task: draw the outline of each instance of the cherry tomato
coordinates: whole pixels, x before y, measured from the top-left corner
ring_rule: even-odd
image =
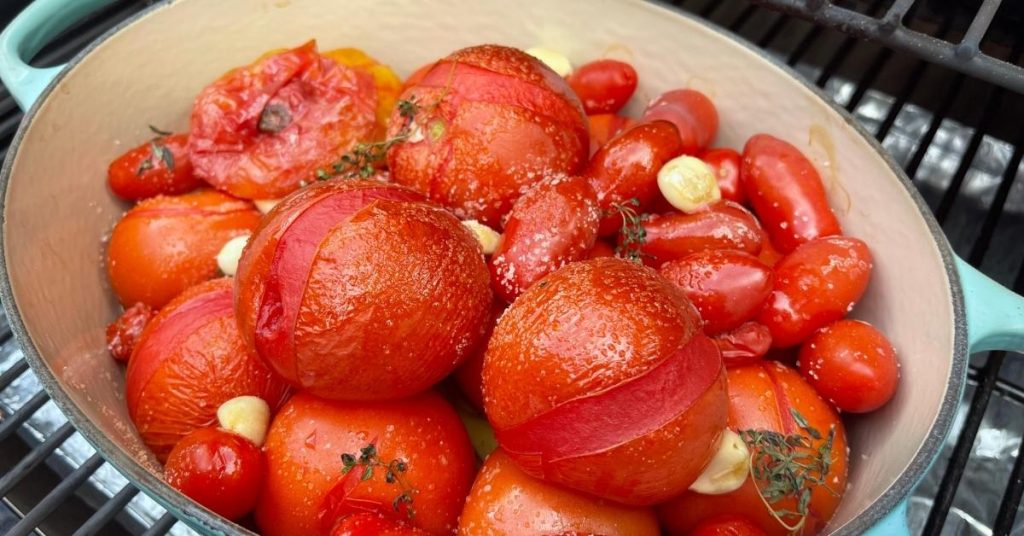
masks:
[[[761,250],[763,234],[755,217],[745,209],[737,204],[726,201],[715,205],[704,211],[693,214],[674,213],[653,216],[642,222],[645,238],[640,250],[652,264],[659,265],[663,262],[708,250],[735,250],[755,255]]]
[[[492,285],[497,294],[507,302],[511,302],[528,287],[543,277],[568,263],[584,259],[595,244],[600,216],[595,192],[587,180],[581,177],[563,177],[544,180],[530,189],[515,202],[510,213],[501,239],[490,261]]]
[[[261,450],[249,440],[239,435],[217,428],[200,428],[184,437],[170,453],[165,468],[165,478],[169,484],[197,502],[224,517],[233,520],[239,519],[254,508],[266,478],[266,464]]]
[[[691,531],[690,536],[767,536],[767,534],[755,524],[746,517],[741,515],[724,515],[708,519],[701,522]]]
[[[855,238],[838,236],[822,238],[803,244],[781,260],[774,268],[775,274],[773,290],[758,317],[758,321],[771,329],[773,346],[783,348],[799,344],[816,330],[843,317],[850,311],[866,290],[872,268],[872,255],[864,242]]]
[[[196,174],[215,187],[242,198],[255,199],[279,198],[298,188],[302,180],[313,180],[318,169],[326,168],[358,142],[370,139],[376,127],[377,91],[372,76],[363,71],[344,66],[317,53],[315,41],[300,47],[271,55],[252,64],[229,72],[202,91],[196,99],[192,112],[189,150]]]
[[[615,113],[625,106],[635,91],[638,82],[637,73],[631,65],[623,62],[611,59],[603,59],[587,63],[579,67],[567,77],[567,81],[572,89],[579,97],[588,115]]]
[[[200,186],[203,181],[194,175],[191,160],[187,149],[188,141],[188,134],[175,134],[156,138],[125,153],[112,162],[108,169],[108,184],[113,193],[124,199],[135,200],[161,195],[172,195],[186,193]]]
[[[617,136],[630,128],[637,123],[634,119],[624,116],[616,114],[597,114],[588,116],[590,140],[590,155],[594,154],[595,152]]]
[[[866,322],[855,320],[840,320],[819,330],[802,345],[798,359],[799,368],[804,377],[821,395],[843,411],[854,413],[864,413],[876,410],[886,404],[894,395],[899,378],[899,366],[894,347],[881,332]]]
[[[334,60],[340,64],[369,74],[373,79],[377,93],[376,119],[378,128],[375,137],[382,137],[387,127],[387,122],[399,96],[402,90],[402,82],[390,67],[381,63],[361,50],[354,48],[341,48],[324,52],[323,56]]]
[[[677,128],[681,143],[681,153],[689,155],[698,155],[713,142],[717,134],[719,120],[716,108],[710,99],[700,92],[692,89],[681,89],[666,92],[653,101],[644,112],[641,122],[656,120],[666,120],[672,122]]]
[[[705,333],[712,335],[735,328],[754,317],[772,289],[772,271],[752,255],[738,251],[722,250],[707,250],[665,263],[659,269],[660,273],[679,287],[699,311],[704,324]]]
[[[393,518],[377,513],[357,513],[349,516],[340,521],[331,532],[330,536],[430,536],[430,533]]]
[[[743,205],[746,201],[746,196],[740,182],[740,170],[742,157],[739,152],[729,148],[718,148],[705,151],[699,158],[712,168],[715,174],[722,198]]]
[[[741,184],[755,211],[776,248],[783,253],[788,253],[800,245],[816,238],[842,234],[839,222],[829,206],[823,183],[813,164],[795,146],[765,133],[750,137],[744,149],[740,176]]]
[[[611,245],[603,240],[597,240],[588,254],[588,258],[590,259],[602,257],[615,257],[615,247]]]
[[[756,322],[751,321],[745,323],[734,329],[717,335],[714,340],[722,355],[723,362],[726,367],[735,367],[755,363],[763,358],[770,350],[772,339],[768,328]]]
[[[758,255],[759,260],[768,266],[774,267],[785,255],[777,250],[766,233],[762,230],[763,236],[762,243],[762,247],[761,251]]]
[[[679,154],[680,148],[676,131],[669,122],[656,121],[634,127],[620,135],[598,150],[591,159],[583,174],[590,182],[596,193],[600,208],[604,212],[599,231],[599,236],[608,236],[618,231],[622,225],[622,215],[614,206],[635,199],[640,205],[633,208],[640,213],[658,194],[657,173],[665,163]]]
[[[124,311],[114,322],[107,326],[106,331],[107,346],[112,358],[127,363],[144,329],[149,321],[155,314],[152,308],[142,303],[136,303]]]

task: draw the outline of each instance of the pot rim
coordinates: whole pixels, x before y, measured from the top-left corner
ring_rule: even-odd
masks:
[[[880,155],[894,176],[909,194],[925,223],[939,251],[948,280],[954,315],[953,323],[954,341],[950,375],[939,412],[920,448],[896,480],[876,501],[847,523],[834,529],[832,534],[841,536],[863,534],[880,521],[909,496],[937,457],[943,443],[950,431],[965,386],[968,354],[966,315],[963,296],[951,246],[929,207],[901,168],[877,140],[820,89],[806,80],[791,67],[768,54],[751,42],[727,29],[668,4],[663,0],[628,0],[663,15],[677,17],[708,28],[726,39],[732,40],[797,81],[832,109]],[[145,468],[98,429],[63,389],[54,373],[43,359],[27,331],[14,298],[6,260],[6,229],[0,229],[0,297],[12,331],[26,359],[51,399],[75,428],[100,454],[132,483],[182,521],[207,534],[255,534],[239,525],[223,518],[188,498]],[[22,141],[35,116],[52,92],[79,63],[118,32],[142,19],[174,5],[178,0],[161,0],[112,27],[75,55],[48,85],[24,116],[12,141],[0,172],[0,219],[6,224],[6,198],[13,165]]]

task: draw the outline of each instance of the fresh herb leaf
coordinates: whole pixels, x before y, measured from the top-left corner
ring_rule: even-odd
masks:
[[[359,143],[349,152],[343,155],[332,165],[330,170],[322,169],[316,169],[315,175],[318,180],[326,180],[337,177],[348,178],[369,178],[376,173],[378,163],[385,159],[389,150],[394,146],[407,140],[412,137],[412,128],[414,119],[421,109],[415,98],[398,100],[396,106],[404,122],[395,136],[378,142],[366,143]]]
[[[153,169],[154,165],[152,161],[152,156],[142,161],[136,171],[136,176],[141,176],[147,171]]]
[[[643,225],[643,217],[635,211],[641,204],[636,197],[622,203],[615,203],[611,206],[622,216],[623,222],[620,232],[621,240],[615,251],[616,256],[637,263],[642,263],[643,256],[642,247],[646,242],[646,231]]]
[[[372,479],[378,469],[383,470],[385,475],[385,483],[399,486],[399,494],[393,499],[392,504],[395,511],[400,513],[402,505],[405,505],[406,515],[410,518],[414,517],[415,512],[412,506],[413,502],[413,495],[417,491],[409,487],[403,479],[402,475],[406,473],[408,469],[407,462],[403,459],[397,458],[385,463],[380,460],[378,451],[375,443],[372,442],[359,449],[358,455],[349,453],[341,454],[341,460],[343,465],[342,474],[346,474],[358,467],[363,471],[359,476],[359,481],[363,482]]]
[[[175,167],[175,161],[173,153],[164,145],[156,141],[150,143],[153,156],[159,158],[164,164],[168,171],[173,171]]]
[[[154,126],[153,124],[148,125],[149,130],[158,136],[163,137],[169,136],[173,134],[172,132],[164,130]]]

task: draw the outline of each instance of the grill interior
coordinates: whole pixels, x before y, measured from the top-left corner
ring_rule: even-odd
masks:
[[[999,282],[1024,293],[1024,182],[1021,161],[1024,154],[1024,71],[1021,67],[1024,50],[1024,3],[991,0],[681,0],[675,5],[739,34],[790,65],[852,113],[903,166],[932,209],[956,252]],[[24,362],[5,319],[0,320],[0,532],[7,534],[188,534],[192,532],[128,483],[93,451],[56,410]],[[910,504],[913,531],[929,534],[1022,534],[1024,518],[1017,520],[1024,486],[1024,463],[1018,455],[1024,428],[1024,364],[1012,354],[994,352],[972,356],[967,390],[952,435]],[[34,64],[58,65],[114,25],[153,3],[122,0],[73,27],[40,53]],[[22,115],[7,92],[0,87],[0,147],[4,156]],[[0,5],[0,25],[5,24],[27,5],[27,0],[14,0]],[[927,37],[931,46],[916,47],[909,34]]]

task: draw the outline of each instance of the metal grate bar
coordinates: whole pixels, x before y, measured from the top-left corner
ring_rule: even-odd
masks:
[[[1,373],[0,374],[0,390],[3,390],[24,373],[28,368],[27,360],[19,359],[9,368]]]
[[[958,56],[968,58],[972,57],[978,53],[980,42],[990,25],[994,16],[998,10],[1002,0],[984,0],[976,15],[961,42],[955,50]]]
[[[776,18],[775,21],[765,34],[759,39],[757,41],[758,46],[765,49],[771,42],[775,40],[782,30],[788,23],[790,19],[780,14],[776,14]]]
[[[1002,176],[990,209],[986,213],[979,237],[972,247],[968,261],[975,266],[979,265],[987,252],[999,220],[1002,215],[1011,187],[1014,182],[1024,154],[1024,129],[1019,136],[1012,156]]]
[[[901,24],[903,19],[907,13],[915,3],[917,0],[896,0],[887,12],[883,18],[883,23],[894,28],[896,26]]]
[[[26,421],[47,402],[49,401],[49,397],[47,393],[43,391],[39,391],[34,395],[6,419],[0,421],[0,442],[4,441],[12,434]]]
[[[42,500],[34,507],[8,532],[6,536],[24,536],[31,533],[59,506],[72,496],[79,487],[106,462],[99,454],[94,454],[79,467],[69,475]]]
[[[910,161],[905,168],[907,175],[912,179],[916,179],[917,172],[922,161],[928,149],[931,145],[940,127],[942,122],[949,113],[966,79],[964,75],[958,75],[950,85],[939,106],[932,117],[928,129],[925,134],[920,140]]]
[[[169,513],[167,513],[158,520],[154,525],[144,532],[142,536],[161,536],[165,534],[177,523],[177,519]]]
[[[935,211],[935,216],[940,224],[945,221],[959,193],[962,184],[986,132],[990,127],[1002,100],[1002,91],[997,89],[990,93],[986,101],[981,121],[971,136],[970,141],[950,184],[945,191],[939,205]]]
[[[1017,514],[1018,507],[1024,494],[1024,455],[1018,452],[1007,488],[1002,498],[993,528],[993,534],[1010,534]]]
[[[853,112],[861,102],[868,89],[873,85],[879,74],[885,67],[893,55],[891,49],[884,48],[876,54],[870,67],[864,71],[863,75],[858,82],[855,90],[845,107],[847,111]]]
[[[74,532],[73,536],[90,536],[97,533],[121,512],[121,510],[139,493],[139,489],[130,484],[124,487],[115,495],[100,507],[79,529]]]
[[[0,496],[5,496],[34,469],[70,437],[75,431],[71,423],[65,423],[44,441],[34,448],[12,468],[0,478]]]

